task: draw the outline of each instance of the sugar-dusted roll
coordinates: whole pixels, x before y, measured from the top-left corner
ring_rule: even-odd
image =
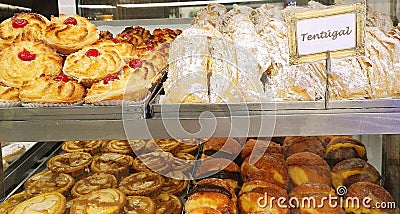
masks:
[[[321,141],[318,139],[314,137],[294,137],[290,138],[286,137],[285,140],[283,147],[283,151],[284,155],[286,158],[293,154],[301,152],[311,152],[316,154],[322,157],[323,159],[325,156],[325,149]]]
[[[326,150],[326,159],[329,165],[332,167],[341,161],[352,158],[360,158],[364,160],[368,160],[367,159],[366,149],[363,143],[358,140],[349,138],[335,138],[327,145]]]
[[[278,154],[282,154],[282,159],[283,157],[283,151],[282,147],[278,144],[272,141],[261,140],[257,139],[249,139],[244,145],[240,154],[242,159],[244,159],[252,154],[255,155],[262,155],[272,153]]]

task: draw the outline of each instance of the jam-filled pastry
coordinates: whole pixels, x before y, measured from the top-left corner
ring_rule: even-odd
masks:
[[[116,153],[102,153],[95,156],[94,155],[93,161],[91,165],[91,169],[93,172],[98,173],[102,172],[112,174],[118,178],[120,178],[128,174],[133,162],[133,157],[127,155]]]
[[[81,197],[74,199],[72,202],[69,213],[72,214],[117,214],[121,213],[126,203],[126,195],[117,189],[108,188],[110,189],[103,189],[95,191]]]
[[[76,152],[72,153],[66,153],[57,155],[49,159],[46,164],[47,166],[52,172],[57,173],[63,173],[68,174],[74,177],[78,177],[88,172],[89,171],[89,167],[92,162],[93,158],[92,157],[89,153],[81,152]]]
[[[0,204],[0,213],[8,214],[10,212],[15,208],[15,206],[22,202],[31,198],[31,195],[29,195],[24,191],[13,195],[6,200]]]
[[[48,193],[45,193],[38,195],[23,202],[15,206],[15,208],[8,214],[63,214],[66,209],[66,198],[61,194],[57,192],[52,192]]]
[[[126,198],[127,202],[126,203],[123,210],[125,214],[155,214],[155,203],[150,197],[142,196],[127,196]]]
[[[99,39],[100,32],[93,23],[92,23],[87,19],[76,14],[69,16],[65,14],[60,14],[59,17],[52,16],[50,23],[46,28],[44,36],[44,40],[51,46],[56,49],[59,53],[66,54],[70,54],[74,52],[79,50],[85,46],[91,45]]]
[[[319,156],[313,153],[309,152],[302,152],[300,153],[296,153],[290,156],[286,160],[288,167],[289,182],[291,188],[301,185],[305,183],[320,183],[330,185],[332,184],[330,168],[326,161]]]
[[[93,155],[100,152],[103,144],[104,143],[108,141],[96,140],[88,140],[86,141],[66,141],[62,146],[62,150],[66,152],[86,152],[91,154],[92,155]]]
[[[100,46],[86,46],[80,50],[67,56],[64,65],[64,73],[76,79],[84,85],[90,87],[93,83],[98,82],[108,76],[118,74],[116,73],[120,72],[124,64],[124,60],[123,59],[116,50],[108,49],[104,48]]]
[[[74,185],[75,181],[73,177],[67,174],[61,173],[55,173],[51,171],[45,171],[36,174],[29,178],[24,184],[26,194],[31,195],[35,195],[48,192],[59,192],[65,195],[67,195],[72,186]]]
[[[128,141],[126,140],[110,140],[112,141],[105,142],[102,147],[102,152],[107,153],[107,152],[114,153],[118,153],[122,154],[131,155],[133,154],[133,151]]]
[[[283,148],[278,144],[272,141],[263,140],[255,139],[249,139],[244,145],[240,154],[241,158],[244,159],[252,154],[256,157],[261,155],[274,153],[275,154],[282,154],[282,158],[284,158],[283,155]]]
[[[50,47],[42,41],[23,41],[12,44],[11,46],[4,49],[0,52],[0,82],[1,82],[8,86],[18,88],[30,82],[41,75],[56,76],[60,74],[62,70],[62,58]]]
[[[395,208],[385,207],[385,209],[381,206],[385,203],[387,204],[394,201],[394,200],[389,192],[379,185],[368,182],[358,182],[351,185],[348,189],[344,199],[348,203],[345,207],[346,213],[362,213],[360,214],[369,213],[379,213],[394,214],[399,212]],[[366,198],[369,198],[367,204],[361,202],[366,200]],[[359,203],[355,202],[359,200]]]
[[[283,151],[284,155],[286,158],[293,154],[301,152],[311,152],[316,154],[322,157],[323,158],[325,158],[325,149],[321,141],[318,139],[314,137],[295,137],[294,139],[288,140],[285,139],[285,141],[283,145]]]
[[[134,47],[136,47],[141,46],[145,44],[145,41],[149,39],[151,35],[150,31],[145,29],[145,28],[138,26],[134,27],[128,27],[124,29],[121,33],[117,34],[115,38],[118,40],[128,42],[134,45]]]
[[[259,180],[255,180],[243,184],[243,186],[238,196],[238,206],[241,214],[260,213],[276,213],[289,214],[288,201],[288,196],[285,189],[273,184],[263,181]],[[271,197],[277,198],[281,198],[286,199],[280,207],[277,200],[271,202]],[[268,198],[265,198],[266,194]],[[262,198],[262,200],[258,199]]]
[[[136,195],[153,197],[159,194],[160,193],[164,183],[164,177],[156,173],[150,172],[139,172],[130,175],[121,180],[119,184],[118,189],[127,195]]]
[[[332,170],[332,184],[334,188],[338,188],[340,186],[346,186],[347,188],[354,183],[359,182],[369,182],[374,183],[379,185],[381,177],[378,171],[370,164],[363,160],[359,158],[352,158],[350,159],[344,160],[335,165]]]
[[[224,181],[220,179],[210,178],[199,181],[188,193],[188,198],[185,204],[185,213],[190,213],[192,210],[204,207],[212,208],[222,213],[233,214],[238,214],[237,205],[237,198],[232,188]]]
[[[118,187],[117,186],[117,180],[114,175],[104,173],[100,172],[102,173],[96,173],[80,180],[75,183],[71,190],[71,194],[75,197],[79,197],[101,189],[114,188]]]
[[[289,195],[290,198],[297,198],[298,202],[293,203],[292,202],[293,206],[290,212],[296,214],[311,213],[320,214],[333,213],[343,214],[347,213],[337,204],[335,205],[326,201],[326,198],[331,198],[338,197],[335,192],[330,186],[325,184],[311,183],[306,183],[292,189]],[[314,200],[306,200],[311,198]]]
[[[31,41],[42,40],[43,38],[46,27],[49,22],[47,18],[39,14],[33,13],[27,13],[23,12],[21,13],[17,13],[12,17],[5,20],[0,24],[0,50],[1,50],[15,42],[24,41]]]
[[[326,157],[328,164],[332,167],[341,161],[352,158],[360,158],[364,160],[368,160],[367,159],[366,149],[363,143],[355,139],[347,138],[335,138],[327,145],[326,150]]]
[[[179,196],[185,191],[188,186],[189,182],[188,180],[174,179],[175,178],[164,177],[164,181],[161,192],[166,192],[174,195]]]
[[[133,45],[127,42],[120,41],[116,39],[101,39],[92,45],[101,47],[104,49],[114,50],[118,52],[124,59],[127,63],[128,62],[132,59],[140,57],[141,56],[138,56],[136,51],[134,51],[134,49]]]
[[[60,75],[55,77],[47,76],[43,76],[33,80],[21,87],[20,94],[20,100],[26,103],[49,104],[74,104],[83,101],[85,94],[85,88],[75,80],[69,79],[64,75]]]
[[[156,214],[167,214],[165,213],[174,214],[181,214],[183,209],[183,204],[182,200],[178,197],[169,193],[165,192],[161,192],[160,194],[155,197],[154,196],[154,200],[156,205]]]

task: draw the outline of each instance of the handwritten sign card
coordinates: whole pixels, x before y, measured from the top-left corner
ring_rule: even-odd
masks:
[[[364,54],[364,39],[365,31],[364,33],[365,14],[366,8],[364,3],[357,3],[347,6],[338,6],[327,9],[313,10],[300,13],[291,13],[285,18],[288,24],[289,38],[289,43],[290,63],[295,64],[317,60],[326,59],[326,53],[329,49],[332,58],[338,58],[347,56]]]

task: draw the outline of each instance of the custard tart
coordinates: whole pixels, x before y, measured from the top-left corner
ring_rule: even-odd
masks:
[[[56,173],[65,173],[70,175],[74,177],[77,177],[83,175],[84,173],[89,171],[89,166],[92,162],[93,158],[92,157],[89,153],[81,152],[76,152],[72,153],[66,153],[58,155],[55,156],[48,160],[46,164],[48,168],[52,171]]]
[[[71,16],[64,14],[60,14],[59,17],[52,16],[50,22],[47,26],[45,30],[44,39],[49,45],[56,49],[59,53],[64,54],[70,54],[74,52],[79,50],[85,46],[91,45],[96,42],[99,38],[100,31],[96,27],[95,25],[85,18],[75,14]]]
[[[91,170],[96,173],[104,172],[105,173],[112,174],[118,178],[120,178],[127,175],[128,174],[133,162],[133,157],[127,155],[116,153],[103,153],[95,156],[91,165]]]
[[[0,24],[0,50],[10,45],[15,42],[24,41],[30,41],[43,40],[44,32],[49,21],[47,18],[39,14],[33,13],[26,13],[22,12],[16,14],[12,17],[5,20]]]
[[[156,214],[178,214],[182,213],[183,205],[183,204],[182,200],[178,197],[174,195],[165,192],[161,192],[161,193],[154,198],[154,199],[156,206]]]
[[[23,202],[17,205],[10,213],[11,214],[64,214],[64,212],[66,208],[66,198],[61,194],[57,192],[52,192],[50,193],[45,193],[38,195]]]
[[[13,195],[9,198],[0,204],[0,213],[7,214],[16,207],[15,206],[22,202],[32,197],[29,195],[24,191],[17,194]]]
[[[103,189],[95,191],[81,197],[74,199],[70,208],[69,214],[118,214],[122,212],[123,208],[126,203],[126,196],[122,192],[117,189]]]
[[[162,188],[162,192],[166,192],[171,194],[179,196],[187,189],[189,182],[188,180],[174,179],[175,178],[164,177],[164,182]]]
[[[140,172],[129,175],[122,180],[119,185],[118,188],[120,190],[125,194],[128,195],[136,195],[147,196],[152,197],[150,196],[155,196],[160,193],[164,183],[164,178],[160,175],[156,173],[150,172]]]
[[[149,197],[143,196],[126,196],[127,202],[124,208],[123,213],[126,214],[155,214],[155,204],[153,200]]]
[[[80,180],[75,183],[71,190],[71,194],[75,197],[79,197],[101,189],[114,188],[118,187],[117,186],[117,180],[114,175],[104,173],[100,172],[102,173],[96,173]]]
[[[94,140],[89,140],[87,141],[66,141],[62,146],[62,150],[66,152],[86,152],[91,154],[92,155],[99,153],[103,144],[104,143],[108,141]]]
[[[63,70],[65,74],[77,80],[81,83],[87,87],[90,87],[93,83],[98,82],[108,76],[116,74],[121,70],[124,65],[124,61],[117,51],[109,49],[104,48],[99,46],[86,46],[80,50],[67,56],[65,61]]]
[[[58,192],[67,195],[72,186],[74,185],[75,181],[73,177],[67,174],[61,173],[55,173],[51,171],[45,171],[36,174],[29,178],[24,184],[26,194],[31,195],[35,195],[48,192]]]
[[[22,41],[12,44],[11,46],[4,49],[0,52],[0,81],[6,85],[12,87],[19,88],[24,85],[41,76],[41,75],[56,76],[60,74],[62,70],[62,58],[50,47],[42,41]]]
[[[126,140],[113,140],[106,142],[102,147],[102,152],[107,153],[107,152],[124,154],[128,155],[132,155],[133,153],[132,149],[128,141]]]

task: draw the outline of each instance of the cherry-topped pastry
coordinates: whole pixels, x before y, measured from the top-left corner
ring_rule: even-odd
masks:
[[[64,82],[68,82],[69,79],[67,78],[69,77],[63,74],[62,74],[60,75],[59,75],[53,78],[54,81],[60,82],[60,81]]]
[[[85,55],[88,57],[96,57],[100,55],[99,51],[96,49],[91,49],[87,50],[87,51]]]
[[[63,23],[68,25],[69,24],[73,25],[77,25],[77,20],[73,17],[69,17],[64,21],[65,22]]]
[[[103,79],[103,83],[106,84],[107,84],[111,81],[119,79],[120,78],[116,75],[112,75],[108,76]]]
[[[137,68],[141,68],[143,63],[142,62],[142,61],[135,59],[133,61],[132,59],[129,63],[129,66],[134,69]]]
[[[22,49],[24,50],[18,53],[18,58],[24,61],[30,61],[35,60],[36,56],[36,54],[32,54],[32,53],[25,49]]]
[[[12,23],[13,28],[22,28],[26,26],[26,25],[30,23],[25,19],[15,19]]]

